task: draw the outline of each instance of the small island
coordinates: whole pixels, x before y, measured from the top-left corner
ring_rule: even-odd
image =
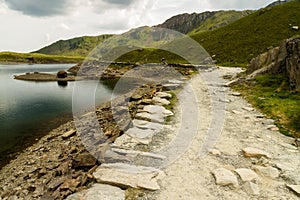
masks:
[[[62,81],[66,82],[70,81],[74,81],[76,80],[76,76],[72,74],[68,74],[66,71],[62,70],[56,74],[46,73],[42,73],[38,72],[30,73],[29,72],[25,74],[21,75],[16,75],[15,74],[14,79],[20,80],[33,81]]]

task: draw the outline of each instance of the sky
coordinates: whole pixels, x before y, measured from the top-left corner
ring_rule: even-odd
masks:
[[[182,0],[178,1],[172,0],[0,0],[0,51],[31,52],[39,49],[61,39],[68,39],[85,35],[116,34],[122,33],[134,28],[147,25],[151,26],[163,23],[167,19],[177,14],[221,10],[230,10],[259,9],[271,3],[276,0]]]

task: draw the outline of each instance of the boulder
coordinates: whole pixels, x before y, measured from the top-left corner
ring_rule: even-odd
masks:
[[[67,76],[68,76],[66,71],[62,70],[61,70],[57,72],[57,78],[67,78]]]
[[[274,168],[269,166],[270,167],[257,166],[255,166],[253,167],[254,171],[255,171],[261,175],[266,177],[273,178],[273,179],[278,178],[280,173],[278,169]]]

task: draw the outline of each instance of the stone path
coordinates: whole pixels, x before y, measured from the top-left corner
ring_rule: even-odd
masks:
[[[182,98],[181,107],[176,108],[174,122],[168,125],[163,125],[164,119],[174,114],[160,106],[168,103],[169,94],[161,93],[157,94],[155,101],[158,105],[154,105],[141,107],[133,121],[134,126],[123,135],[117,139],[105,154],[105,159],[108,163],[100,166],[93,174],[98,183],[91,188],[80,193],[71,195],[67,200],[88,199],[124,199],[124,189],[131,187],[141,189],[146,189],[150,192],[143,192],[143,198],[135,197],[139,199],[175,200],[216,199],[299,199],[300,191],[300,152],[293,144],[293,139],[284,136],[278,132],[273,120],[267,119],[250,105],[236,92],[227,87],[226,81],[221,79],[222,76],[233,77],[238,73],[240,69],[226,68],[221,68],[214,70],[207,71],[191,80],[192,92],[187,89],[186,98]],[[183,123],[187,111],[192,116],[197,115],[194,119],[189,119],[196,127],[189,127],[191,122]],[[196,97],[196,102],[186,102],[194,93]],[[175,141],[177,149],[172,149],[172,145],[167,146]],[[189,107],[199,112],[182,109]],[[101,192],[103,187],[112,192]],[[182,146],[176,142],[176,138],[182,141]],[[170,151],[164,147],[170,147]],[[193,130],[197,130],[194,135]]]
[[[293,144],[294,140],[284,136],[278,132],[278,128],[274,124],[274,120],[268,119],[245,101],[240,94],[231,90],[228,86],[230,81],[221,77],[234,77],[241,70],[234,68],[213,68],[208,70],[203,70],[201,74],[193,78],[185,85],[182,80],[172,80],[168,82],[169,87],[180,88],[178,95],[178,106],[171,111],[164,107],[170,103],[173,94],[164,92],[157,92],[154,97],[143,99],[138,95],[131,97],[139,102],[132,121],[132,126],[111,144],[106,143],[100,156],[102,165],[91,155],[83,150],[83,146],[78,147],[80,141],[71,122],[44,138],[8,166],[3,169],[0,192],[5,200],[20,199],[49,199],[62,198],[68,195],[67,200],[90,200],[96,199],[119,200],[126,199],[128,188],[136,188],[137,194],[134,199],[166,200],[225,199],[270,199],[275,200],[300,199],[300,151]],[[120,115],[120,125],[129,126],[127,115]],[[129,109],[117,106],[115,113],[123,113]],[[46,190],[52,190],[56,196],[45,196]],[[18,170],[18,165],[24,166]]]

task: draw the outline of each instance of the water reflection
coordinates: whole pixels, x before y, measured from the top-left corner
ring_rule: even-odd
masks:
[[[57,81],[58,86],[61,87],[67,87],[68,85],[68,81]]]

